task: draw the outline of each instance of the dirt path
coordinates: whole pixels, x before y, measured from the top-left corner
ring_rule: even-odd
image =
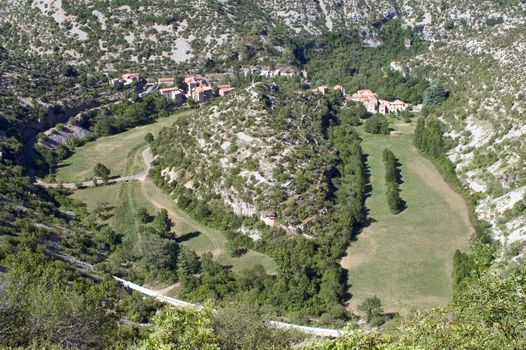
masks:
[[[196,222],[190,218],[186,217],[186,215],[182,215],[171,209],[167,208],[150,196],[146,190],[143,182],[141,182],[141,190],[144,197],[155,207],[159,209],[166,209],[168,213],[172,220],[182,222],[184,223],[193,229],[203,234],[211,241],[214,246],[212,253],[215,260],[224,252],[220,244],[213,233],[211,233],[209,228]]]
[[[408,164],[408,168],[422,179],[426,183],[430,185],[434,190],[437,193],[447,201],[448,205],[452,208],[459,214],[466,225],[470,229],[470,233],[475,233],[469,218],[469,212],[463,197],[456,192],[447,184],[431,161],[418,154],[417,150],[413,148],[415,155],[412,161]],[[355,268],[364,264],[374,255],[377,249],[376,239],[374,239],[375,231],[366,226],[360,234],[361,237],[367,237],[367,249],[351,254],[347,253],[341,260],[341,266],[347,270]]]
[[[469,229],[471,234],[474,233],[474,229],[469,218],[469,213],[468,208],[462,196],[459,194],[448,185],[443,178],[432,162],[420,155],[413,145],[413,148],[415,155],[414,159],[408,164],[409,169],[420,177],[425,182],[437,193],[446,200],[450,207],[454,209],[462,218],[465,224]]]
[[[405,139],[393,138],[370,137],[365,141],[364,150],[369,156],[368,163],[371,173],[370,179],[372,190],[366,201],[371,224],[363,229],[357,236],[357,240],[351,243],[340,263],[342,267],[349,272],[349,292],[352,296],[347,305],[350,310],[357,312],[357,306],[367,297],[376,295],[382,299],[385,310],[397,312],[415,305],[424,308],[444,305],[449,301],[452,267],[452,257],[454,250],[466,248],[471,234],[474,230],[469,219],[469,209],[462,196],[449,186],[433,163],[418,153],[411,143],[411,138],[406,135]],[[385,199],[384,167],[381,161],[382,150],[387,147],[391,148],[401,158],[402,186],[401,198],[407,200],[408,208],[396,216],[390,214]]]
[[[148,147],[143,150],[142,155],[143,160],[146,166],[146,169],[138,174],[111,179],[107,182],[110,184],[125,182],[136,180],[141,183],[141,190],[144,197],[155,207],[159,209],[166,209],[172,220],[182,222],[197,231],[205,235],[212,243],[214,247],[212,254],[215,260],[223,253],[223,250],[220,243],[215,236],[217,233],[212,233],[210,229],[187,216],[179,213],[169,208],[167,208],[149,195],[145,188],[145,184],[148,174],[151,169],[154,158],[149,147]],[[66,188],[74,189],[77,187],[75,183],[64,183],[60,184],[56,183],[45,183],[39,180],[34,183],[45,188],[62,186]],[[91,187],[96,185],[93,181],[81,182],[81,187]]]
[[[161,295],[166,295],[172,291],[180,286],[180,282],[176,282],[178,283],[173,284],[161,289],[155,291]]]
[[[146,178],[151,168],[151,164],[153,160],[153,156],[152,155],[149,147],[143,150],[142,155],[146,166],[145,170],[135,175],[123,176],[111,179],[108,180],[107,184],[111,185],[112,184],[132,181],[133,180],[144,181]],[[56,188],[60,186],[70,189],[76,189],[78,184],[82,187],[91,187],[104,184],[102,180],[98,180],[96,183],[93,181],[88,181],[76,183],[46,183],[38,179],[33,183],[39,186],[46,188]]]

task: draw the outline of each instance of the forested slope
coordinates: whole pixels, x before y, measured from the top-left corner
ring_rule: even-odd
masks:
[[[162,132],[154,144],[153,151],[159,155],[157,166],[163,179],[172,185],[180,195],[179,200],[184,202],[184,196],[192,196],[200,198],[216,198],[236,214],[249,217],[254,215],[271,225],[289,232],[304,232],[308,234],[319,234],[327,212],[332,210],[331,204],[325,200],[331,197],[331,177],[337,160],[335,152],[324,140],[329,117],[326,102],[317,95],[266,84],[258,84],[227,99],[206,107],[190,115],[184,120],[177,121],[175,126]]]

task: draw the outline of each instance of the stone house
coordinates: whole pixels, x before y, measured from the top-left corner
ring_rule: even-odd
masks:
[[[175,85],[175,78],[165,77],[160,77],[162,78],[158,78],[158,84],[161,85],[167,86],[171,86]]]
[[[140,80],[140,74],[138,73],[126,73],[122,75],[122,78],[124,85],[128,85],[133,83],[134,82],[139,82]]]
[[[174,87],[170,88],[164,88],[159,90],[162,96],[174,100],[174,102],[178,105],[182,104],[184,101],[184,96],[183,92],[179,89]]]
[[[378,99],[375,93],[374,93],[370,90],[358,90],[357,92],[349,97],[349,99],[353,101],[362,103],[365,107],[367,111],[371,113],[375,113],[378,112],[378,106],[379,104]]]
[[[191,97],[197,102],[205,102],[213,98],[214,93],[212,87],[204,85],[202,85],[195,88],[191,91]]]
[[[230,85],[219,85],[218,88],[218,92],[219,96],[225,96],[231,93],[232,89],[233,90]]]

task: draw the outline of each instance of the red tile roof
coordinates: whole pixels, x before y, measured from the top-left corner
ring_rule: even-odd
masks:
[[[171,88],[166,88],[160,89],[161,94],[162,93],[166,92],[170,92],[174,90],[178,90],[178,88],[177,87],[173,87]]]

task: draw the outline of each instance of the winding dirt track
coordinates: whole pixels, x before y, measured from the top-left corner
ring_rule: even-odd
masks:
[[[149,146],[142,153],[143,159],[146,166],[146,170],[134,175],[124,176],[113,178],[108,180],[108,184],[112,184],[132,181],[133,180],[137,180],[142,182],[146,179],[149,172],[151,168],[151,164],[153,160],[153,156],[152,155]],[[92,187],[98,185],[102,183],[101,181],[93,182],[95,181],[88,181],[76,183],[46,183],[38,179],[33,184],[46,188],[56,188],[61,186],[65,188],[73,189],[77,188],[77,183],[83,187]]]
[[[212,254],[215,261],[223,252],[222,246],[215,236],[221,233],[214,232],[209,228],[197,222],[185,214],[176,212],[176,211],[166,207],[160,203],[149,194],[145,187],[147,177],[151,169],[154,158],[149,147],[148,147],[142,151],[143,162],[145,163],[146,169],[138,174],[120,177],[108,180],[108,184],[112,184],[132,181],[133,180],[141,181],[141,191],[146,200],[147,200],[155,207],[159,209],[166,209],[171,219],[177,222],[181,222],[206,236],[212,243],[214,247]],[[37,180],[34,184],[47,188],[55,188],[60,186],[72,189],[78,188],[76,183],[47,183]],[[79,184],[83,187],[92,187],[96,185],[96,183],[92,181],[87,181]]]
[[[182,222],[193,229],[201,233],[207,237],[211,241],[214,246],[212,253],[214,259],[217,259],[223,252],[221,245],[216,238],[214,233],[211,233],[209,228],[203,225],[202,225],[185,215],[180,214],[173,210],[164,206],[156,200],[152,198],[145,188],[144,181],[142,181],[141,186],[141,190],[144,197],[155,207],[159,209],[166,209],[171,219],[177,222]]]

